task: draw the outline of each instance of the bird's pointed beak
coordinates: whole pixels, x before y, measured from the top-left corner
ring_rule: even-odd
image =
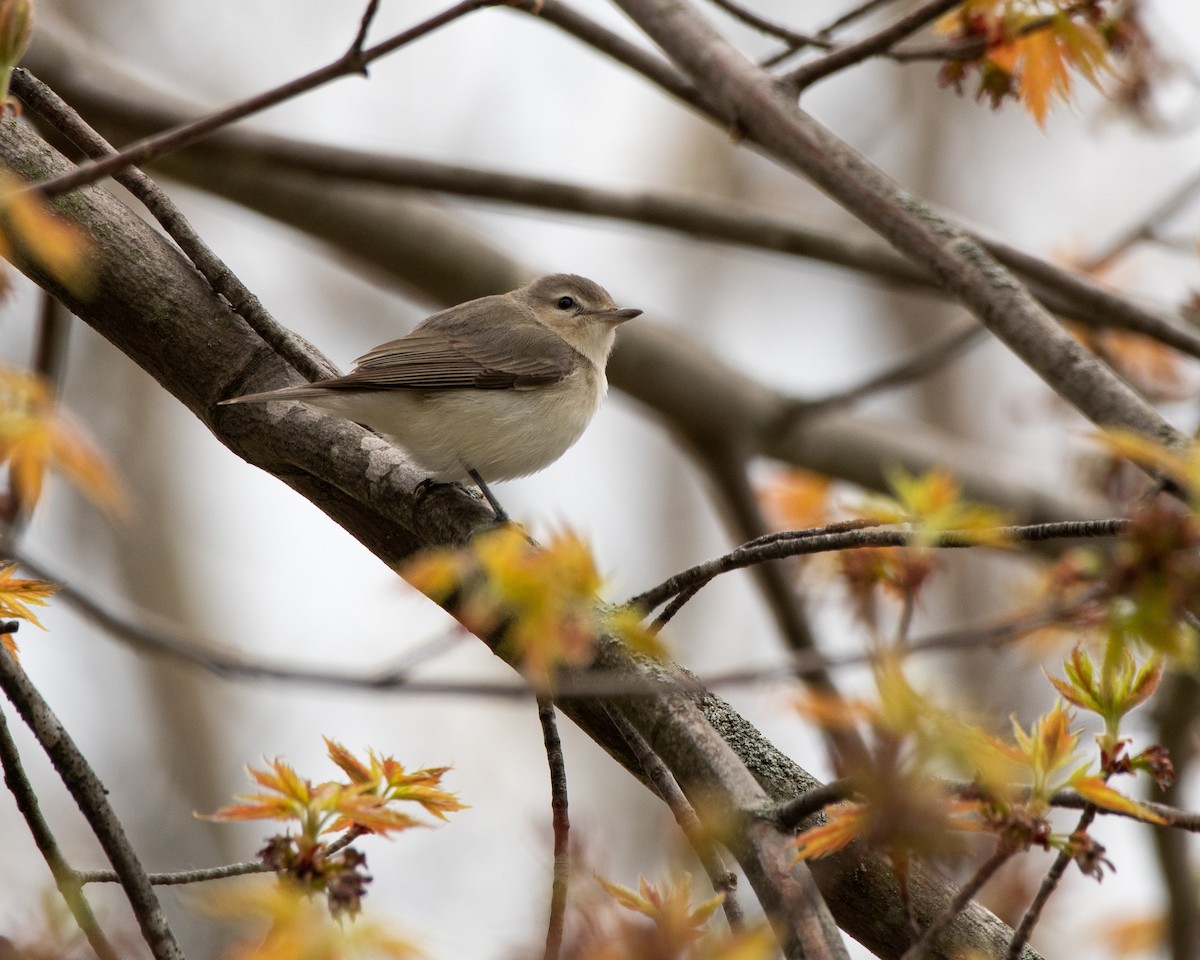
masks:
[[[607,321],[613,324],[619,324],[643,314],[642,310],[635,308],[615,308],[610,310],[599,311],[593,314],[594,319]]]

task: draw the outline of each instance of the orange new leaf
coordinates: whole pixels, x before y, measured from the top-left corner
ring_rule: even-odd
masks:
[[[125,511],[125,495],[114,471],[78,426],[58,409],[49,383],[37,375],[11,367],[0,367],[0,463],[8,463],[13,496],[23,511],[30,512],[40,499],[46,471],[55,469],[97,505],[115,515]]]
[[[861,836],[869,827],[869,810],[864,803],[845,803],[828,809],[826,822],[802,832],[793,839],[792,843],[796,848],[795,861],[820,858],[839,851]]]
[[[47,598],[54,594],[62,585],[41,580],[16,578],[13,574],[18,566],[15,562],[0,563],[0,618],[15,618],[25,620],[41,629],[45,629],[28,606],[45,606]]]
[[[1021,41],[1021,68],[1018,75],[1018,86],[1023,101],[1039,125],[1043,127],[1051,101],[1058,98],[1067,99],[1071,91],[1071,81],[1069,69],[1058,36],[1049,29],[1033,32]]]
[[[1160,825],[1164,825],[1168,822],[1161,816],[1142,804],[1120,793],[1108,785],[1099,777],[1078,775],[1069,781],[1070,786],[1097,807],[1116,812],[1128,814],[1148,823]]]

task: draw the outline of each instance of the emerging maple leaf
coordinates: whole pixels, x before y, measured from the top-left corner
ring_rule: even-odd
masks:
[[[125,512],[126,498],[115,472],[79,427],[58,408],[49,382],[35,374],[15,368],[0,366],[0,462],[8,466],[11,493],[16,509],[25,513],[32,511],[41,496],[46,472],[51,469],[58,471],[79,490],[100,507],[116,515]]]
[[[242,802],[223,807],[202,819],[234,821],[260,819],[295,820],[301,828],[298,835],[274,835],[259,854],[262,862],[270,869],[313,891],[325,892],[332,912],[356,914],[370,877],[364,872],[365,857],[344,841],[332,848],[322,839],[326,834],[350,830],[384,835],[428,824],[395,808],[400,801],[414,802],[441,820],[464,806],[452,795],[436,787],[447,768],[434,768],[408,773],[394,759],[369,752],[369,762],[364,764],[339,743],[326,739],[331,759],[350,777],[350,783],[325,782],[314,785],[280,759],[268,761],[265,769],[248,768],[251,778],[264,790],[237,798]]]
[[[428,813],[443,821],[447,821],[447,814],[467,808],[453,794],[439,788],[439,783],[449,767],[427,768],[407,773],[403,765],[390,756],[381,757],[372,750],[368,752],[369,764],[364,764],[356,758],[341,744],[326,738],[330,758],[349,776],[352,782],[387,803],[406,801],[417,803]]]
[[[38,579],[22,579],[14,576],[17,566],[16,562],[0,562],[0,618],[15,618],[25,620],[41,629],[45,629],[30,609],[28,605],[45,606],[47,599],[60,589],[61,585]]]
[[[28,606],[44,606],[48,597],[57,591],[62,585],[35,579],[23,579],[13,576],[18,564],[14,562],[0,562],[0,619],[13,618],[26,621],[40,628],[45,629]],[[0,645],[15,659],[18,655],[18,647],[14,638],[16,624],[4,624],[0,634]]]
[[[823,526],[830,521],[831,507],[832,479],[826,476],[798,469],[793,469],[782,473],[762,489],[760,497],[772,518],[773,525],[786,529],[798,530]]]
[[[939,22],[939,29],[962,46],[981,42],[983,53],[974,59],[949,59],[941,73],[941,82],[960,90],[968,70],[977,69],[979,76],[977,99],[987,98],[995,108],[1008,97],[1021,101],[1039,125],[1043,127],[1050,107],[1056,100],[1069,101],[1073,91],[1073,75],[1078,74],[1095,86],[1100,86],[1101,75],[1111,70],[1112,55],[1119,50],[1120,22],[1131,13],[1119,10],[1108,16],[1104,13],[1105,0],[1081,3],[1070,0],[968,0]]]

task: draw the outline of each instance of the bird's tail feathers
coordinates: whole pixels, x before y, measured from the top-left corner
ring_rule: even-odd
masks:
[[[280,401],[314,399],[328,394],[328,390],[319,387],[308,385],[299,385],[290,387],[231,398],[221,401],[219,405],[227,405],[245,403],[260,403],[272,401]]]

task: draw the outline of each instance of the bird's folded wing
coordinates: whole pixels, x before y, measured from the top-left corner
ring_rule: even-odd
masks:
[[[581,358],[565,340],[536,320],[519,319],[502,327],[481,332],[474,319],[459,312],[451,321],[439,323],[444,314],[435,315],[405,337],[377,347],[357,360],[349,375],[321,384],[325,387],[348,389],[497,389],[531,387],[556,383],[566,377]]]

